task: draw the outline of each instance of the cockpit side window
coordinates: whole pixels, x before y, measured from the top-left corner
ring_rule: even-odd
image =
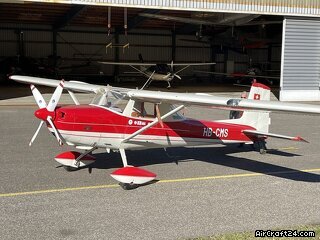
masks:
[[[134,117],[139,117],[154,118],[156,117],[155,104],[153,103],[146,102],[136,101],[133,107],[132,108],[131,116]]]

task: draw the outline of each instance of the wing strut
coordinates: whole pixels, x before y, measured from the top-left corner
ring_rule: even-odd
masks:
[[[162,116],[160,119],[156,118],[154,121],[140,129],[133,133],[122,141],[122,143],[126,143],[127,142],[131,139],[145,131],[150,128],[157,124],[159,121],[159,120],[163,120],[168,117],[179,111],[185,107],[184,105],[181,105],[179,106]]]
[[[183,71],[192,65],[188,65],[179,70],[174,73],[175,74],[177,74]]]
[[[80,104],[73,91],[69,90],[68,91],[68,92],[70,96],[76,105],[80,105]]]
[[[146,76],[147,77],[151,77],[143,71],[142,71],[136,67],[132,65],[129,65],[129,66],[138,72]],[[142,63],[141,65],[143,65]]]
[[[154,75],[155,71],[154,70],[148,79],[140,90],[142,90],[151,83],[153,75]]]

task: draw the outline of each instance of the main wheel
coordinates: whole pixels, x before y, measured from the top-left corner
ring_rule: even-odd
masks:
[[[266,154],[267,152],[267,150],[265,149],[260,148],[262,149],[259,150],[260,154]]]

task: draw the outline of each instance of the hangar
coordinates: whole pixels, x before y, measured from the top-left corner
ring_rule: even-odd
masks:
[[[95,79],[116,76],[118,81],[129,69],[116,66],[103,66],[97,61],[136,62],[140,53],[147,62],[166,62],[170,61],[181,62],[216,62],[216,66],[207,66],[200,69],[222,74],[204,76],[191,69],[184,71],[184,77],[210,77],[211,81],[224,81],[223,76],[238,72],[245,73],[251,68],[258,68],[261,74],[280,79],[268,83],[279,86],[279,98],[283,101],[320,101],[320,28],[318,22],[320,14],[320,2],[316,0],[286,0],[282,1],[252,0],[202,0],[198,1],[137,0],[133,1],[111,0],[99,0],[17,1],[0,1],[0,48],[2,83],[6,79],[5,75],[18,69],[26,74],[49,77],[72,76],[80,79],[84,76]]]

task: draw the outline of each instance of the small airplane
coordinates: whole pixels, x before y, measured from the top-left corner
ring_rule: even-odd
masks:
[[[191,18],[160,14],[140,13],[139,16],[166,21],[176,22],[180,22],[185,23],[197,25],[211,25],[216,26],[214,25],[229,26],[253,26],[257,25],[278,24],[282,24],[282,21],[264,21],[266,20],[260,21],[261,20],[256,21],[254,20],[261,16],[256,14],[236,14],[232,13],[228,14],[210,13],[196,13],[191,16]]]
[[[273,20],[271,21],[261,19],[257,19],[262,15],[254,14],[247,14],[227,13],[227,14],[203,12],[195,12],[191,13],[190,17],[180,17],[171,15],[157,14],[144,13],[140,13],[139,16],[147,18],[162,20],[164,21],[177,22],[194,25],[198,25],[199,29],[196,33],[196,37],[199,41],[203,36],[203,31],[206,31],[203,26],[213,27],[215,33],[212,35],[215,35],[220,32],[219,28],[227,28],[231,27],[233,37],[233,32],[235,27],[244,26],[260,26],[264,28],[267,25],[282,24],[283,22],[282,20],[278,21]],[[216,28],[218,25],[218,29]]]
[[[320,114],[320,106],[316,105],[270,101],[270,88],[260,83],[253,83],[247,99],[223,97],[200,93],[186,93],[164,92],[96,85],[72,81],[56,80],[18,75],[11,75],[10,79],[23,83],[30,84],[33,95],[39,108],[34,114],[41,122],[29,144],[31,147],[44,123],[55,137],[60,145],[65,144],[84,151],[83,153],[72,151],[63,152],[55,157],[56,161],[63,165],[67,172],[80,169],[94,162],[95,158],[90,154],[98,148],[105,149],[109,154],[110,150],[120,152],[123,166],[111,173],[112,177],[117,180],[124,189],[131,189],[148,183],[156,179],[156,174],[142,168],[129,165],[126,155],[126,150],[135,150],[176,147],[223,144],[227,145],[236,143],[245,144],[256,144],[261,154],[266,153],[265,140],[269,137],[306,142],[302,137],[293,137],[269,132],[270,118],[269,111],[278,111],[308,113]],[[240,118],[214,121],[199,120],[185,117],[180,111],[190,105],[244,112]],[[81,105],[73,92],[79,92],[96,93],[91,104]],[[39,91],[34,85],[42,85],[56,88],[50,100],[47,104]],[[68,91],[75,104],[68,106],[57,106],[64,89]]]
[[[181,80],[181,78],[178,74],[186,69],[191,66],[198,66],[213,65],[216,63],[174,63],[172,60],[171,63],[146,63],[144,62],[141,54],[139,54],[140,63],[136,62],[137,63],[123,62],[98,62],[102,64],[116,65],[125,66],[129,66],[138,72],[147,77],[148,77],[148,79],[144,85],[143,88],[147,86],[153,81],[166,81],[168,84],[168,88],[172,87],[171,86],[170,81],[172,81],[175,77]],[[184,67],[177,71],[173,71],[175,66],[177,66]]]
[[[261,80],[266,82],[269,85],[273,85],[274,83],[274,81],[279,81],[281,76],[258,75],[261,74],[261,70],[257,68],[253,67],[250,68],[248,68],[247,72],[240,72],[224,73],[220,72],[202,71],[200,70],[194,71],[198,73],[205,74],[218,75],[236,79],[236,83],[239,84],[240,84],[247,81],[244,80],[248,79],[251,80],[260,79],[260,83],[261,81]]]

